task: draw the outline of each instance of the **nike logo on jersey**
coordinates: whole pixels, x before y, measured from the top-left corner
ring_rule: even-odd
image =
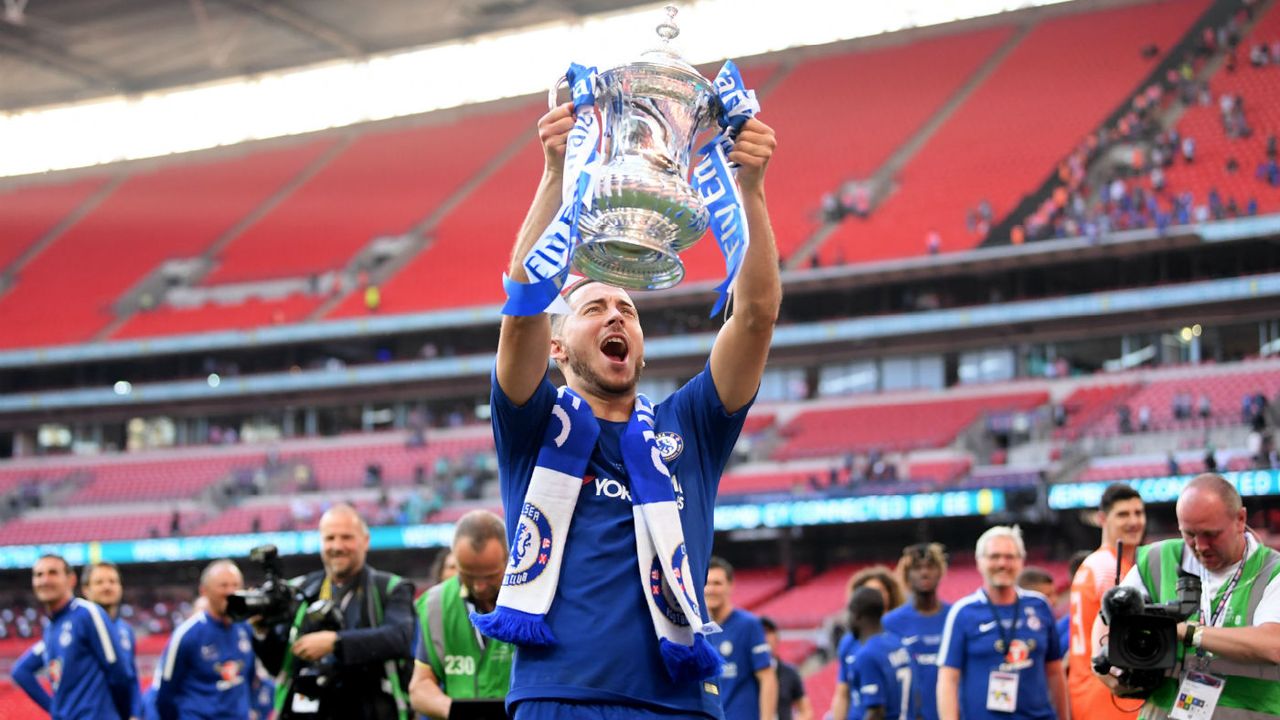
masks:
[[[978,627],[979,633],[985,633],[990,631],[994,629],[997,625],[996,621],[989,621],[991,622],[981,623]]]

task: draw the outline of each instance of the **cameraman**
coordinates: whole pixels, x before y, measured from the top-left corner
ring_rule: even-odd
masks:
[[[474,510],[464,515],[457,523],[451,549],[457,564],[457,574],[432,588],[417,601],[421,640],[418,646],[410,694],[414,710],[432,718],[448,718],[454,700],[475,698],[504,699],[509,689],[513,648],[508,643],[486,637],[475,631],[469,618],[469,612],[493,612],[507,564],[506,526],[500,517],[487,510]]]
[[[290,621],[265,628],[260,620],[254,643],[255,651],[268,671],[279,676],[275,710],[278,718],[333,718],[365,720],[408,720],[410,711],[405,690],[414,628],[412,584],[393,574],[378,571],[365,564],[369,543],[369,528],[350,505],[336,505],[321,516],[319,527],[324,568],[292,581],[303,599]],[[319,599],[332,602],[342,619],[341,630],[316,629],[307,619],[307,608]],[[309,681],[317,676],[325,682],[323,692],[305,688],[310,695],[299,693],[298,680],[304,673]]]
[[[1274,718],[1280,715],[1280,554],[1262,544],[1246,527],[1246,513],[1237,490],[1219,474],[1207,473],[1194,478],[1183,491],[1175,507],[1181,537],[1139,548],[1134,566],[1120,584],[1139,589],[1155,603],[1177,602],[1176,584],[1180,570],[1201,579],[1199,609],[1177,627],[1180,662],[1178,675],[1164,678],[1142,708],[1142,719],[1168,718],[1177,697],[1181,704],[1195,706],[1198,717],[1228,718]],[[1098,676],[1119,696],[1133,691],[1110,674]],[[1095,644],[1103,644],[1107,630],[1100,618],[1094,625]]]

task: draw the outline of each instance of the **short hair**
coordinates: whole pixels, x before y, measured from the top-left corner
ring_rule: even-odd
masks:
[[[597,281],[590,278],[583,277],[578,279],[562,288],[560,295],[566,304],[570,304],[570,297],[579,290]],[[553,313],[550,317],[551,336],[554,338],[559,336],[560,331],[569,313]]]
[[[1091,555],[1091,551],[1087,550],[1081,550],[1076,552],[1072,555],[1068,564],[1069,578],[1073,579],[1081,566],[1087,558]]]
[[[96,561],[86,566],[83,575],[82,584],[87,587],[95,570],[100,569],[109,569],[115,571],[118,577],[121,575],[118,567],[115,563],[108,561]]]
[[[74,576],[75,572],[65,558],[60,555],[52,553],[48,553],[40,556],[37,560],[37,564],[43,560],[50,559],[55,560],[61,563],[65,574]]]
[[[1216,473],[1203,473],[1192,479],[1183,491],[1194,489],[1207,491],[1219,497],[1223,503],[1228,514],[1235,515],[1243,508],[1243,501],[1237,489],[1221,475]]]
[[[977,557],[985,556],[987,547],[993,539],[1004,537],[1011,539],[1015,544],[1020,557],[1026,558],[1026,550],[1021,530],[1018,525],[1008,526],[997,525],[990,528],[978,537],[975,547]]]
[[[335,514],[348,514],[355,518],[359,530],[367,537],[369,536],[369,527],[354,506],[348,503],[337,503],[329,508],[321,515],[320,522],[322,523],[325,517]]]
[[[774,632],[778,632],[778,625],[770,616],[760,616],[759,621],[761,625],[766,633]]]
[[[708,575],[710,570],[718,568],[724,572],[727,580],[730,584],[734,582],[734,569],[732,565],[722,557],[716,556],[712,556],[708,563]]]
[[[237,564],[230,559],[223,558],[212,561],[202,570],[199,581],[199,587],[205,587],[214,573],[224,568],[234,569],[237,574],[242,574]]]
[[[1110,485],[1103,492],[1099,505],[1099,510],[1104,513],[1108,513],[1117,502],[1135,499],[1142,499],[1140,493],[1129,484],[1117,482]]]
[[[948,567],[948,560],[945,546],[936,542],[912,544],[904,548],[896,568],[896,573],[899,581],[905,585],[907,584],[907,572],[917,564],[926,563],[936,564],[944,573]]]
[[[871,580],[877,580],[885,587],[888,593],[888,609],[894,609],[902,605],[905,600],[905,593],[894,571],[883,565],[872,565],[858,571],[851,576],[847,585],[847,596],[851,599],[853,594]]]
[[[861,587],[854,591],[849,601],[848,606],[851,617],[855,620],[860,617],[867,617],[879,620],[885,612],[884,597],[879,591],[869,587]]]
[[[1030,590],[1031,586],[1046,584],[1054,585],[1055,581],[1051,574],[1047,571],[1039,567],[1031,566],[1025,568],[1019,575],[1017,579],[1017,586]]]
[[[466,513],[457,521],[453,541],[454,547],[464,540],[468,542],[474,552],[481,552],[486,544],[491,540],[495,540],[506,547],[506,528],[503,520],[491,511],[483,509],[477,509]]]

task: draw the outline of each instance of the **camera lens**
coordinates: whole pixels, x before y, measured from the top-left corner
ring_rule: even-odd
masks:
[[[1148,628],[1135,628],[1127,639],[1126,650],[1132,655],[1133,659],[1139,662],[1152,662],[1161,656],[1163,647],[1162,636]]]

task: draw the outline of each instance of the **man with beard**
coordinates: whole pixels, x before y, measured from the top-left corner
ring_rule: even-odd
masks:
[[[1096,518],[1101,530],[1101,546],[1083,561],[1072,579],[1070,597],[1070,637],[1068,661],[1068,684],[1071,707],[1076,716],[1093,720],[1127,720],[1136,717],[1138,709],[1136,702],[1117,702],[1109,690],[1092,672],[1092,660],[1095,650],[1092,641],[1092,629],[1099,612],[1103,594],[1115,584],[1117,575],[1117,552],[1122,552],[1119,559],[1121,578],[1133,565],[1136,552],[1145,534],[1146,525],[1145,506],[1140,494],[1129,484],[1116,483],[1107,487],[1102,496]]]
[[[412,709],[431,718],[448,718],[455,699],[502,699],[509,689],[513,648],[506,642],[486,638],[475,630],[468,617],[470,612],[488,613],[494,609],[506,566],[507,554],[505,526],[501,518],[487,510],[474,510],[461,517],[456,526],[451,552],[456,562],[457,572],[422,595],[416,603],[420,638],[416,649],[414,674],[409,687]]]
[[[952,605],[939,600],[937,589],[946,571],[947,561],[945,549],[938,543],[921,543],[905,548],[898,564],[898,575],[902,577],[911,593],[911,601],[885,614],[883,620],[884,630],[902,637],[902,644],[910,654],[913,683],[913,693],[919,696],[918,708],[924,720],[937,720],[936,692],[938,671],[937,660],[947,615]]]
[[[319,524],[323,569],[292,581],[305,598],[290,621],[260,628],[253,647],[268,672],[281,678],[275,699],[278,718],[339,718],[357,720],[407,720],[410,713],[406,691],[414,625],[412,584],[396,575],[375,570],[365,562],[369,544],[369,529],[353,507],[340,503],[324,513]],[[330,608],[323,618],[309,617],[308,607],[322,599]],[[342,628],[337,630],[315,624],[329,624],[336,615]],[[298,678],[305,674],[311,685],[299,688]]]
[[[138,687],[135,670],[122,651],[111,620],[103,609],[94,603],[73,597],[77,577],[64,559],[56,554],[40,557],[33,569],[32,584],[36,598],[50,617],[42,639],[33,649],[48,670],[53,692],[46,706],[36,694],[31,698],[46,709],[54,720],[65,718],[87,718],[93,720],[117,720],[130,717]]]
[[[957,602],[948,613],[940,649],[937,694],[938,714],[941,720],[975,720],[979,718],[1016,718],[1028,720],[1068,720],[1069,716],[1059,640],[1053,613],[1044,595],[1020,589],[1015,582],[1023,566],[1026,553],[1019,527],[995,526],[983,533],[976,543],[976,558],[984,583],[979,590]]]
[[[637,395],[637,383],[644,364],[644,336],[636,306],[626,291],[596,282],[573,283],[562,291],[568,314],[503,317],[492,384],[491,405],[511,559],[496,612],[476,622],[485,633],[517,643],[508,707],[517,719],[699,716],[721,718],[716,655],[703,635],[714,630],[701,606],[712,541],[712,515],[718,483],[755,394],[764,368],[781,297],[777,257],[765,201],[763,177],[775,145],[773,130],[753,118],[743,125],[728,159],[740,165],[737,177],[751,239],[735,282],[733,314],[719,331],[704,369],[656,407]],[[543,178],[515,246],[508,274],[516,282],[530,281],[521,262],[560,206],[565,149],[575,120],[569,104],[551,111],[538,122],[545,163]],[[547,378],[547,351],[567,382],[559,391]]]
[[[1200,608],[1178,627],[1178,675],[1165,677],[1142,707],[1141,717],[1155,720],[1172,716],[1176,699],[1180,710],[1192,705],[1198,712],[1194,717],[1258,720],[1280,716],[1280,553],[1264,545],[1246,526],[1246,512],[1238,491],[1219,474],[1209,472],[1195,477],[1180,494],[1175,511],[1181,537],[1141,547],[1120,585],[1136,588],[1154,603],[1167,603],[1177,600],[1176,584],[1180,573],[1201,578]],[[1119,696],[1128,692],[1111,674],[1098,677]],[[1103,643],[1107,628],[1100,617],[1094,626],[1094,642]]]

